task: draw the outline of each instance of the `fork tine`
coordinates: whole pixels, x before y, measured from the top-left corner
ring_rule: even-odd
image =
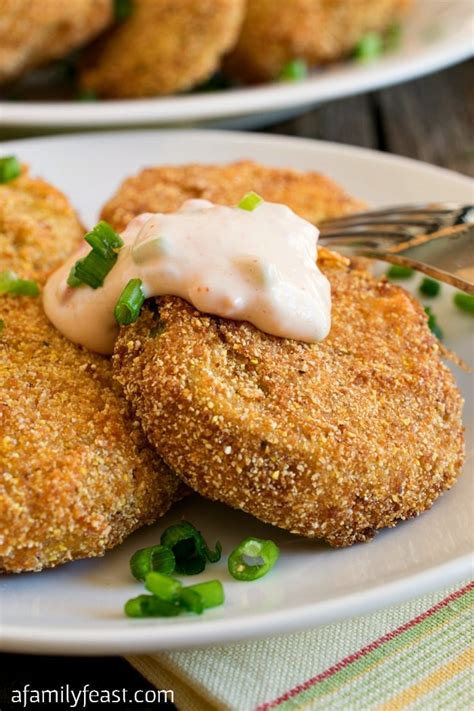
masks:
[[[437,224],[457,224],[474,221],[474,205],[462,205],[454,203],[434,203],[432,204],[419,204],[391,206],[375,210],[365,211],[351,214],[343,217],[333,218],[322,223],[325,226],[353,223],[368,220],[372,221],[378,217],[390,217],[394,219],[411,219],[415,217],[419,220],[426,219],[431,219],[433,221],[439,218]]]

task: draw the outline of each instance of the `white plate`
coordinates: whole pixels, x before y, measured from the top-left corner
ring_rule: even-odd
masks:
[[[473,376],[456,369],[456,376],[467,398],[465,413],[469,459],[461,481],[424,515],[378,535],[372,543],[331,551],[327,546],[301,539],[260,523],[244,514],[195,498],[182,502],[154,526],[140,531],[102,559],[82,561],[42,573],[0,578],[0,647],[4,650],[57,653],[122,653],[203,645],[262,636],[332,621],[394,603],[469,576],[472,568],[473,519],[472,456],[474,434],[472,386]],[[377,205],[427,199],[473,201],[473,182],[459,175],[416,162],[355,148],[306,140],[210,131],[142,131],[126,133],[94,134],[3,143],[2,152],[15,153],[33,169],[65,190],[89,225],[96,219],[100,206],[123,178],[146,164],[227,161],[246,157],[277,166],[320,170],[342,183],[349,191]],[[275,539],[283,551],[276,569],[264,579],[249,584],[233,581],[226,571],[225,558],[196,579],[220,578],[225,586],[226,604],[199,617],[141,621],[126,619],[121,612],[124,600],[141,592],[128,573],[128,559],[137,548],[156,542],[164,527],[184,516],[201,528],[211,544],[219,537],[226,553],[248,534]],[[472,317],[458,312],[451,304],[449,289],[444,288],[445,298],[434,303],[449,346],[472,362]]]
[[[204,122],[235,128],[263,125],[283,113],[288,115],[325,101],[390,85],[423,75],[462,60],[473,53],[474,11],[472,0],[415,0],[415,6],[405,22],[403,41],[399,49],[372,64],[365,65],[349,61],[314,71],[308,79],[295,83],[276,83],[250,88],[140,100],[89,102],[0,102],[0,127],[48,128],[57,127],[114,127],[156,125],[179,125]]]

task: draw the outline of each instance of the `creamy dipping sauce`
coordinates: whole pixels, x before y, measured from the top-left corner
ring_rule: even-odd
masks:
[[[83,285],[74,289],[67,285],[68,275],[75,262],[90,250],[87,243],[49,278],[43,294],[45,312],[53,324],[69,339],[91,350],[106,354],[112,353],[119,328],[115,321],[114,310],[117,300],[131,278],[140,278],[145,297],[165,295],[179,296],[194,305],[199,311],[230,319],[248,321],[264,332],[277,336],[309,342],[325,339],[330,329],[331,298],[329,282],[316,266],[318,229],[283,205],[263,202],[252,211],[234,207],[219,206],[204,200],[187,200],[177,212],[169,214],[143,214],[132,220],[121,236],[124,242],[115,265],[106,277],[103,286],[96,289]]]

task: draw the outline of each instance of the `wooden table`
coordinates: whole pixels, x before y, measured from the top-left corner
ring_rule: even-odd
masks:
[[[472,91],[474,72],[474,60],[419,80],[371,94],[335,101],[290,121],[266,128],[267,132],[322,139],[382,150],[425,161],[474,176],[474,95]],[[106,657],[96,658],[63,658],[0,654],[0,707],[1,711],[18,709],[20,704],[10,704],[11,690],[30,684],[32,688],[57,689],[67,684],[76,690],[88,684],[95,689],[112,689],[124,687],[131,690],[152,688],[123,659]],[[129,704],[127,709],[141,711],[149,706]],[[100,708],[118,709],[117,705],[100,705]],[[154,704],[153,709],[160,709],[160,704]],[[172,708],[162,703],[161,708]]]

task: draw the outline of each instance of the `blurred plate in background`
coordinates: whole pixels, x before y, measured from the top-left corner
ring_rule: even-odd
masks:
[[[258,127],[299,113],[322,102],[395,84],[438,70],[471,56],[474,49],[474,3],[470,0],[417,0],[414,9],[406,18],[400,47],[370,65],[351,61],[341,62],[322,69],[315,69],[307,79],[293,83],[275,83],[252,87],[143,99],[88,102],[72,101],[0,101],[0,129],[17,128],[41,130],[102,127],[159,126],[202,124],[231,128]]]

